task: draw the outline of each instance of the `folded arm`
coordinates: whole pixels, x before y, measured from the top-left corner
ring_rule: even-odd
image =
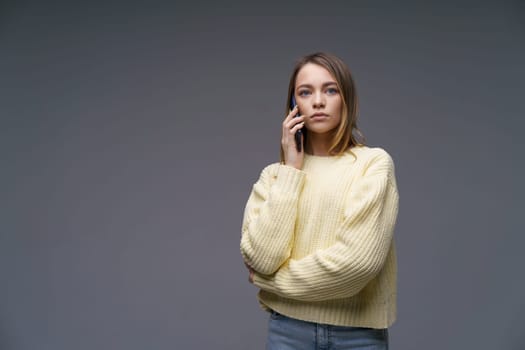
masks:
[[[372,162],[365,173],[351,188],[349,204],[345,211],[345,219],[338,231],[335,244],[325,249],[316,251],[300,259],[289,259],[275,273],[267,274],[258,270],[254,275],[254,284],[262,289],[293,299],[309,301],[317,301],[347,297],[357,294],[362,289],[380,272],[389,252],[398,210],[398,194],[395,181],[393,164],[390,156],[386,155]]]

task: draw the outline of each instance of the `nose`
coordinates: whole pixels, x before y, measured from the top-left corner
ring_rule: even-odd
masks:
[[[317,92],[314,94],[313,103],[313,107],[316,108],[320,108],[325,106],[325,101],[322,92]]]

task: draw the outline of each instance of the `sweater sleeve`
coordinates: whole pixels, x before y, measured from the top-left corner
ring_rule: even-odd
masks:
[[[274,274],[255,273],[254,284],[264,290],[292,299],[308,301],[319,301],[353,296],[368,284],[382,269],[390,248],[398,210],[398,196],[392,159],[385,151],[384,156],[373,159],[360,179],[351,186],[349,203],[345,211],[345,218],[337,233],[336,241],[332,246],[315,252],[300,259],[290,259]]]
[[[268,275],[276,272],[283,263],[290,257],[297,213],[298,198],[305,180],[305,173],[292,167],[278,164],[272,164],[263,170],[259,179],[254,185],[245,208],[242,226],[242,234],[240,246],[242,256],[246,263],[257,272]]]

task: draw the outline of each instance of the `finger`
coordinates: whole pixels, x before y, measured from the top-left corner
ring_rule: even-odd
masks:
[[[303,122],[305,121],[301,122],[297,124],[292,128],[290,130],[290,134],[295,135],[296,132],[303,127],[304,127],[305,122]]]
[[[293,108],[295,109],[290,110],[289,114],[286,116],[284,122],[283,120],[283,124],[287,122],[293,118],[298,112],[298,107],[297,105]]]
[[[303,116],[297,116],[299,117],[294,117],[286,123],[285,122],[284,126],[286,129],[290,129],[296,125],[297,124],[304,121],[305,119],[305,117]]]

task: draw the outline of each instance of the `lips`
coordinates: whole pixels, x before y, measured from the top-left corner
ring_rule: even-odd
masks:
[[[311,119],[316,120],[323,120],[329,117],[327,116],[329,115],[322,113],[316,113],[311,116]]]

